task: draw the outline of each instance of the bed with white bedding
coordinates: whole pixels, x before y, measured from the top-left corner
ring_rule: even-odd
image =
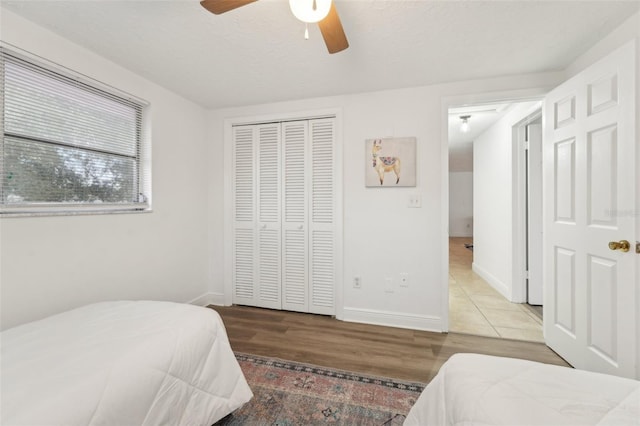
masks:
[[[0,424],[8,425],[210,425],[250,400],[252,393],[231,350],[224,326],[218,314],[210,309],[179,303],[140,301],[121,301],[96,303],[4,331],[0,334],[1,352],[0,388],[1,401]]]
[[[640,382],[613,376],[522,360],[473,354],[455,354],[443,365],[435,378],[430,382],[412,408],[405,421],[404,425],[545,425],[640,425]]]

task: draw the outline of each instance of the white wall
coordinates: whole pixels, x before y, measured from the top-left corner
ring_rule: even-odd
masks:
[[[474,255],[473,270],[508,299],[512,301],[513,285],[513,201],[514,161],[513,126],[530,114],[539,102],[525,102],[514,104],[510,111],[482,134],[474,142],[474,174],[473,183],[474,203],[473,207],[474,225]]]
[[[144,214],[60,217],[0,218],[0,321],[3,328],[92,301],[131,298],[186,301],[208,292],[211,298],[224,299],[224,213],[223,122],[226,117],[287,113],[328,108],[342,108],[344,171],[344,318],[438,330],[443,321],[446,253],[442,247],[449,217],[443,216],[442,199],[448,206],[446,158],[446,102],[451,98],[459,105],[475,100],[502,99],[505,92],[551,88],[630,39],[640,36],[640,18],[637,14],[570,66],[566,72],[508,77],[354,95],[311,99],[205,112],[201,108],[136,75],[2,9],[2,39],[152,102],[154,213]],[[363,145],[365,139],[380,136],[416,136],[418,140],[418,187],[392,190],[365,189],[363,171],[366,161]],[[409,272],[411,285],[390,295],[383,292],[383,277],[392,275],[397,281],[399,272]],[[407,196],[416,193],[422,195],[422,209],[407,209]],[[363,277],[362,290],[353,289],[350,284],[354,275]],[[483,243],[476,237],[476,258],[490,237],[486,236]],[[640,215],[637,215],[636,239],[640,241]],[[507,271],[497,270],[503,282],[511,275]],[[506,195],[498,204],[511,208]],[[638,102],[640,106],[640,80],[637,81]],[[636,209],[640,212],[640,184]],[[502,264],[508,264],[509,255],[501,257]],[[640,123],[640,108],[636,109],[638,127]],[[638,362],[640,366],[640,342],[638,338]],[[636,160],[640,171],[640,148]],[[640,43],[637,58],[640,71]],[[474,217],[478,232],[478,212]],[[510,240],[503,246],[510,251]],[[640,290],[636,302],[640,308]]]
[[[454,237],[473,237],[473,172],[451,172],[449,175],[449,236]]]
[[[224,295],[224,242],[219,236],[223,234],[224,207],[220,201],[224,199],[223,175],[224,119],[229,118],[311,111],[336,107],[342,111],[342,147],[344,175],[343,196],[344,216],[344,287],[343,291],[344,311],[341,315],[343,319],[417,328],[443,330],[443,292],[446,275],[443,268],[447,254],[441,243],[448,233],[448,215],[443,216],[442,199],[448,200],[448,182],[443,181],[443,158],[448,158],[448,151],[442,149],[447,130],[445,98],[462,96],[471,93],[496,93],[496,99],[501,98],[505,91],[527,89],[539,92],[556,84],[561,78],[561,73],[530,75],[343,96],[311,99],[211,111],[208,118],[210,126],[209,181],[216,183],[209,188],[210,214],[211,285],[210,290],[216,296]],[[414,188],[365,188],[364,170],[370,159],[364,149],[364,139],[386,136],[416,136],[418,146],[418,186]],[[384,277],[392,277],[397,285],[401,272],[409,273],[409,288],[396,288],[393,294],[384,293]],[[422,209],[407,208],[409,195],[418,193],[422,199]],[[354,275],[362,277],[362,289],[353,289],[352,283]]]
[[[149,101],[151,105],[150,129],[152,133],[153,213],[80,216],[1,218],[0,223],[0,251],[1,327],[5,328],[94,301],[121,299],[153,299],[185,302],[207,293],[207,175],[205,111],[200,107],[86,50],[3,9],[1,14],[2,40]]]
[[[224,217],[223,118],[337,108],[343,111],[344,203],[344,310],[341,314],[345,319],[442,330],[446,253],[440,244],[446,233],[448,217],[443,217],[442,199],[448,200],[447,182],[443,179],[442,138],[446,131],[444,99],[450,97],[464,98],[468,93],[496,93],[497,98],[506,91],[536,92],[554,85],[562,73],[517,76],[327,98],[314,99],[205,112],[201,108],[131,72],[3,9],[2,14],[2,40],[151,102],[151,128],[153,140],[153,213],[97,216],[2,218],[0,222],[0,255],[1,321],[4,328],[94,301],[120,299],[152,299],[186,301],[196,298],[201,302],[224,301]],[[364,139],[383,136],[416,136],[418,140],[418,187],[392,189],[364,188]],[[409,273],[410,285],[390,295],[383,291],[384,277],[393,277],[397,285],[401,271]],[[406,202],[413,193],[421,195],[423,209],[409,209]],[[349,285],[355,275],[363,277],[360,291]]]
[[[201,108],[136,75],[2,9],[2,39],[152,102],[154,212],[147,214],[68,217],[4,218],[0,221],[0,264],[2,328],[95,300],[142,298],[186,301],[206,293],[216,301],[224,300],[224,217],[223,118],[338,108],[342,110],[344,171],[344,318],[419,328],[441,329],[443,323],[446,253],[441,246],[449,224],[441,201],[448,205],[446,158],[446,101],[455,98],[458,105],[476,99],[502,99],[507,91],[538,92],[558,84],[568,73],[514,76],[388,91],[260,105],[204,112]],[[390,190],[364,187],[363,168],[368,161],[363,147],[364,139],[381,136],[416,136],[418,140],[418,187]],[[629,34],[637,34],[637,14],[616,36],[577,60],[569,69],[569,74],[589,63]],[[409,272],[411,285],[390,295],[383,291],[384,276],[392,276],[397,281],[401,272]],[[417,193],[422,197],[422,209],[407,209],[408,196]],[[353,289],[350,284],[356,274],[362,277],[362,290]],[[498,272],[506,278],[509,272]]]

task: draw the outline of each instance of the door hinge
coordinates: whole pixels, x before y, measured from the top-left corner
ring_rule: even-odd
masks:
[[[528,270],[524,272],[525,279],[527,279],[527,281],[530,277],[529,276],[529,272]]]
[[[524,141],[524,147],[525,151],[528,151],[530,146],[530,144],[528,140]]]

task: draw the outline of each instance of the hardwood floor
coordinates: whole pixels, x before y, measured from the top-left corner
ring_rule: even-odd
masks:
[[[526,359],[552,364],[569,365],[544,344],[538,343],[452,333],[446,334],[346,322],[323,316],[240,306],[223,307],[209,306],[221,315],[234,351],[278,358],[368,374],[426,383],[433,378],[442,364],[452,355],[459,352],[470,352]]]

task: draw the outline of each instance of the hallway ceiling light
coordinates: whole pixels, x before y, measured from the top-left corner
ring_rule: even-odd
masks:
[[[470,126],[468,120],[471,116],[472,115],[462,115],[464,116],[460,116],[460,118],[462,121],[460,128],[460,131],[464,133],[468,133],[470,130]]]

